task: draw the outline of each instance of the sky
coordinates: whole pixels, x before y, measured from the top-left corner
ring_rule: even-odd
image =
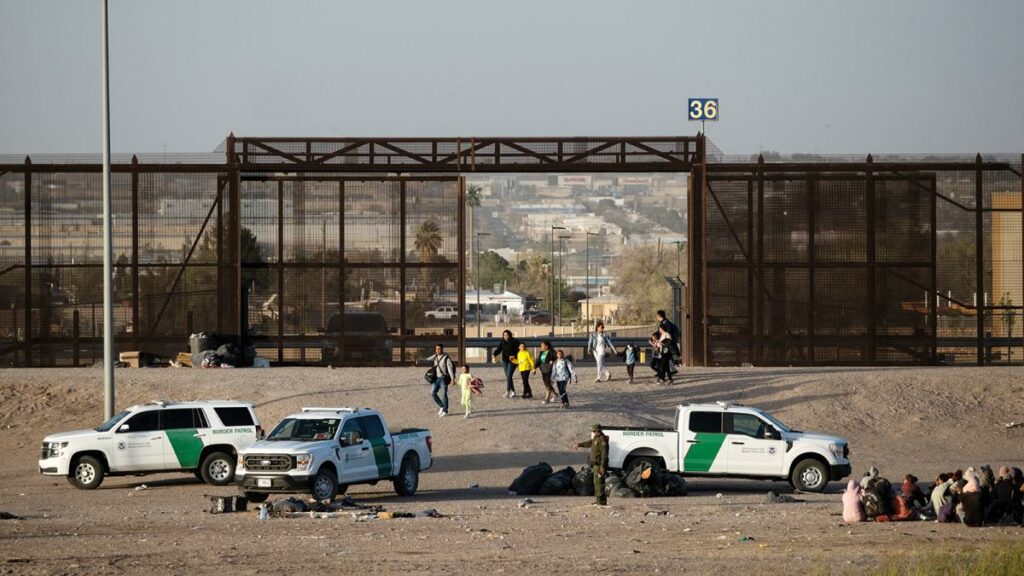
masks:
[[[246,136],[553,136],[690,135],[700,128],[686,117],[687,97],[719,97],[721,120],[707,126],[708,135],[727,155],[767,151],[845,154],[1024,152],[1024,3],[1019,0],[966,1],[916,0],[804,1],[504,0],[290,0],[110,0],[111,104],[113,152],[204,152],[213,150],[229,132]],[[100,0],[0,0],[0,154],[100,152]]]

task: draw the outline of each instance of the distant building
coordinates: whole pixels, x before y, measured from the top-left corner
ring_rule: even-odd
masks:
[[[579,302],[582,318],[589,318],[591,322],[595,322],[599,320],[609,324],[614,324],[617,312],[621,306],[625,304],[626,298],[612,294],[605,294],[603,295],[591,297],[589,300],[585,299]]]
[[[481,289],[479,293],[480,310],[486,319],[503,315],[508,318],[518,318],[525,311],[525,297],[505,290],[497,292]],[[476,289],[466,289],[465,301],[467,316],[476,314],[477,309],[478,293]]]

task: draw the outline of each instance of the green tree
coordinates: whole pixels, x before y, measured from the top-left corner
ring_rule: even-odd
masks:
[[[654,322],[657,310],[670,308],[672,304],[672,292],[664,276],[674,275],[676,266],[676,250],[659,250],[656,245],[640,245],[624,248],[621,258],[621,264],[616,267],[616,292],[627,300],[618,310],[617,319],[619,323],[637,324]]]
[[[512,283],[513,277],[513,270],[509,262],[493,251],[488,251],[480,255],[479,260],[479,273],[481,288],[489,288],[496,284]],[[477,271],[471,271],[473,274]],[[475,274],[473,279],[475,282]]]

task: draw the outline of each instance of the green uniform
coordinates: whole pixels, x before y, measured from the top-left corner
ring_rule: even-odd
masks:
[[[607,495],[605,494],[604,475],[607,471],[608,457],[608,438],[603,433],[599,433],[596,437],[591,440],[578,444],[579,448],[588,447],[591,449],[589,463],[593,472],[595,495],[597,503],[603,505],[607,504]]]

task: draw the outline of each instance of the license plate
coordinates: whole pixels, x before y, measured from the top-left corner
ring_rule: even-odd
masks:
[[[270,488],[272,485],[272,481],[271,479],[267,479],[261,478],[262,479],[257,479],[257,487],[264,488]]]

